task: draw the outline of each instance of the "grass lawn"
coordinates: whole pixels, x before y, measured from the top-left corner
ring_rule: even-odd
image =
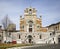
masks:
[[[4,49],[12,47],[18,47],[27,46],[31,46],[33,44],[0,44],[0,49]]]

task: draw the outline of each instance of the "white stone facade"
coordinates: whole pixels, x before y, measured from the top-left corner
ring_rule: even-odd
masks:
[[[52,32],[45,32],[47,33],[40,32],[36,33],[38,32],[30,33],[23,32],[25,33],[15,32],[11,32],[11,36],[6,36],[6,34],[4,35],[3,42],[4,44],[5,41],[8,42],[16,41],[18,43],[27,43],[40,44],[54,44],[55,41],[55,44],[58,44],[58,40],[60,40],[57,38],[60,38],[60,32],[55,34],[54,36]],[[49,34],[52,33],[52,35]],[[20,34],[20,38],[19,36]],[[40,36],[41,34],[41,38]],[[29,37],[30,36],[32,37]],[[54,38],[54,39],[53,40],[53,38]],[[29,40],[30,40],[30,41],[29,42]]]
[[[29,7],[31,8],[26,8],[25,12],[24,10],[25,14],[24,12],[24,17],[23,19],[21,15],[20,18],[20,31],[16,32],[6,32],[8,33],[4,32],[4,36],[3,40],[4,38],[3,43],[4,41],[9,42],[16,41],[18,43],[27,43],[40,44],[57,44],[59,40],[58,38],[60,38],[59,34],[60,36],[60,32],[48,31],[47,28],[43,28],[42,25],[42,20],[40,15],[40,18],[37,18],[36,12],[35,8],[33,8]],[[7,35],[6,36],[6,34],[7,34]]]

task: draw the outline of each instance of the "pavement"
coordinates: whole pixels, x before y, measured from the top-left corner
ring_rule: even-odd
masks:
[[[9,49],[60,49],[60,44],[35,44],[37,45],[30,46],[18,47],[6,48]]]
[[[47,45],[49,44],[45,45],[37,45],[29,46],[21,47],[21,49],[60,49],[60,44],[53,44]]]

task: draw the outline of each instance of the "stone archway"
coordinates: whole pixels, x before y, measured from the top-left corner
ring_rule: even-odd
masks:
[[[32,43],[32,36],[30,35],[28,35],[28,42],[31,43]]]

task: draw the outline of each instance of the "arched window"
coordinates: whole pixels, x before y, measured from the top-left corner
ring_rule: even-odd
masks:
[[[56,25],[56,29],[57,31],[57,27]]]
[[[28,21],[29,25],[29,32],[32,32],[32,29],[33,21],[29,20],[31,21]]]
[[[21,38],[19,33],[19,40]]]
[[[40,34],[40,39],[42,39],[42,36]]]
[[[53,33],[50,33],[50,37],[52,34]]]
[[[29,28],[29,32],[32,32],[32,28]]]
[[[40,28],[40,26],[37,26],[37,28]]]
[[[54,42],[54,37],[53,40]]]
[[[24,25],[22,25],[19,27],[23,30],[24,29]]]
[[[32,24],[29,24],[29,27],[32,27]]]

